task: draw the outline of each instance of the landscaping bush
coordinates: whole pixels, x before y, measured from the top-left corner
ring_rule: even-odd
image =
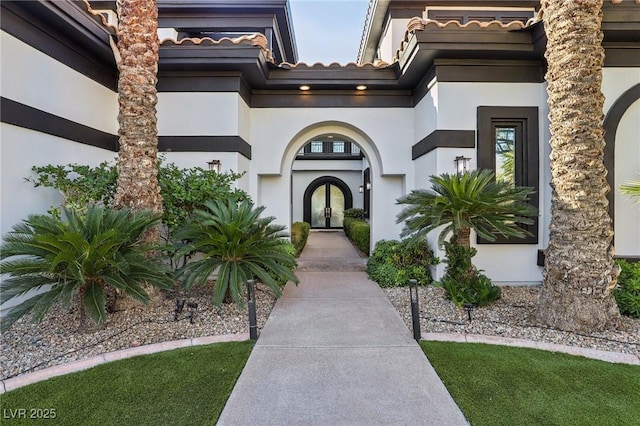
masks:
[[[295,256],[298,257],[306,245],[308,238],[310,229],[310,225],[305,222],[296,222],[292,224],[291,233],[291,242],[295,248]]]
[[[640,318],[640,262],[631,263],[621,259],[615,261],[621,267],[621,272],[618,278],[618,284],[614,291],[614,295],[621,313],[621,314],[637,318]]]
[[[145,233],[160,221],[160,216],[146,211],[132,212],[126,209],[115,210],[99,206],[89,206],[82,215],[73,210],[62,210],[66,221],[55,215],[32,215],[12,229],[4,238],[0,250],[0,273],[9,275],[0,284],[0,303],[22,298],[32,291],[39,291],[36,295],[23,301],[2,318],[2,331],[6,330],[18,319],[28,313],[35,322],[40,322],[52,306],[59,302],[68,307],[77,302],[80,309],[80,327],[86,327],[89,319],[98,325],[105,322],[107,313],[105,290],[115,289],[144,304],[149,303],[150,298],[143,285],[147,283],[159,288],[170,289],[174,281],[161,265],[148,256],[153,248],[139,243]]]
[[[382,240],[377,243],[367,263],[367,272],[371,280],[375,281],[382,287],[407,286],[410,279],[416,279],[419,285],[427,285],[433,282],[428,266],[437,264],[438,260],[428,245],[426,241],[408,239],[403,241],[391,240]]]
[[[217,278],[213,292],[213,302],[217,307],[226,299],[230,299],[238,306],[243,308],[246,280],[256,279],[264,283],[276,297],[281,296],[281,282],[291,281],[297,284],[299,279],[292,273],[296,265],[293,247],[285,239],[284,226],[272,224],[274,217],[262,217],[265,207],[255,207],[250,200],[238,201],[232,197],[222,200],[205,201],[204,208],[195,210],[186,224],[175,232],[177,239],[189,242],[177,249],[177,257],[199,253],[204,256],[200,259],[186,264],[177,272],[184,280],[182,284],[185,291],[189,291],[193,285],[205,285],[209,276],[217,270]]]
[[[477,254],[476,248],[466,247],[455,243],[447,242],[444,244],[447,258],[446,262],[447,266],[444,276],[438,286],[444,287],[446,297],[452,301],[460,308],[465,303],[470,303],[476,306],[483,306],[501,297],[501,289],[493,285],[490,279],[483,274],[473,266],[471,258]]]
[[[368,223],[363,220],[347,217],[345,217],[343,225],[346,236],[350,239],[357,248],[366,255],[368,255],[370,250],[370,227]]]
[[[363,220],[364,218],[364,210],[360,208],[351,208],[344,211],[344,217],[359,219]]]

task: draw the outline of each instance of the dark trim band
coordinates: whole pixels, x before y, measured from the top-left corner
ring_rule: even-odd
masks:
[[[98,130],[93,128],[41,110],[32,107],[7,98],[0,97],[0,121],[9,124],[32,130],[88,145],[112,151],[118,151],[118,136]]]
[[[118,136],[102,131],[38,109],[4,97],[0,97],[0,121],[9,124],[51,135],[72,141],[116,152],[118,151]],[[251,160],[251,145],[239,136],[158,136],[159,151],[188,152],[237,152]]]
[[[248,159],[251,159],[251,146],[241,136],[159,136],[159,151],[186,152],[235,152],[239,153]]]
[[[436,130],[411,147],[412,148],[412,161],[438,148],[475,148],[475,131],[471,130]]]

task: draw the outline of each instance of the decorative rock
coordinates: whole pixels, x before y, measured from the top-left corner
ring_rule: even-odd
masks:
[[[565,332],[540,326],[535,323],[535,314],[540,286],[502,287],[502,298],[486,307],[474,308],[472,314],[472,321],[468,322],[465,311],[446,299],[442,288],[428,286],[419,288],[419,300],[421,316],[421,329],[423,333],[447,333],[478,334],[521,339],[586,348],[640,355],[640,320],[628,317],[622,317],[618,329],[586,335]],[[409,329],[411,329],[411,312],[408,288],[390,288],[384,290],[391,302],[396,308]]]

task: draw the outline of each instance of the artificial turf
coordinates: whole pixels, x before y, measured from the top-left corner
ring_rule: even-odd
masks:
[[[20,388],[2,395],[0,403],[3,425],[36,424],[91,425],[192,425],[215,424],[247,360],[253,345],[251,342],[231,342],[204,346],[197,346],[137,357],[100,365],[88,370],[54,378]],[[53,409],[55,419],[36,419],[48,413],[50,418]],[[25,416],[21,415],[20,409],[25,409]]]
[[[431,342],[422,341],[421,346],[436,371],[472,425],[510,425],[640,425],[640,366],[616,364],[563,354],[537,350],[480,344]]]

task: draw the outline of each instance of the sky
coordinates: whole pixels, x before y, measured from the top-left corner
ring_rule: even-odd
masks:
[[[320,62],[327,64],[334,62],[342,64],[356,61],[368,6],[370,0],[289,0],[297,46],[299,62],[305,62],[309,64]]]

